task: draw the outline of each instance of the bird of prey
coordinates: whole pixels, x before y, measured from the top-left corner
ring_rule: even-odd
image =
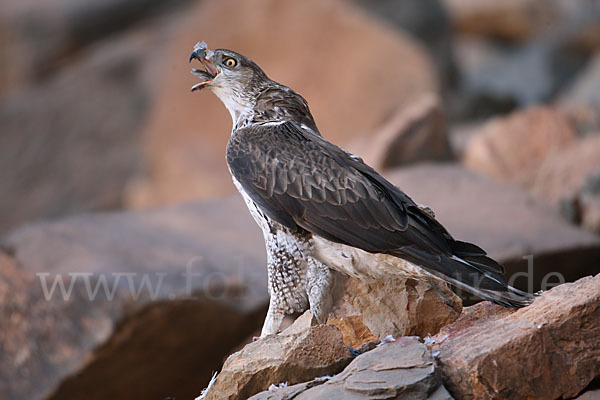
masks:
[[[208,88],[224,103],[233,120],[233,127],[226,151],[226,160],[235,185],[244,199],[254,219],[261,229],[266,243],[270,303],[261,336],[277,333],[285,314],[311,310],[315,323],[325,323],[332,304],[333,270],[365,280],[373,280],[398,275],[424,280],[441,279],[483,298],[506,307],[524,307],[532,301],[533,296],[509,286],[503,277],[503,268],[476,245],[454,239],[427,208],[419,205],[356,156],[325,140],[320,133],[304,98],[293,90],[268,78],[261,68],[250,59],[234,51],[223,49],[210,50],[203,41],[195,46],[189,60],[198,60],[203,68],[191,70],[201,81],[192,87],[192,91]]]

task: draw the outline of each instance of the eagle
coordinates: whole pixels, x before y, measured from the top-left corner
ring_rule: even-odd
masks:
[[[202,68],[193,68],[191,72],[201,80],[191,88],[192,92],[207,88],[221,100],[231,115],[233,126],[226,150],[226,161],[234,183],[263,234],[267,253],[268,286],[270,302],[260,337],[278,333],[285,315],[310,309],[314,323],[325,323],[332,306],[332,291],[335,271],[367,281],[403,276],[423,280],[442,280],[485,299],[506,307],[522,307],[531,303],[534,296],[508,285],[503,276],[504,268],[475,244],[457,240],[436,220],[432,211],[417,203],[356,156],[324,139],[317,127],[306,100],[294,90],[270,79],[256,63],[239,53],[225,49],[208,50],[205,41],[195,45],[188,61],[198,60]]]

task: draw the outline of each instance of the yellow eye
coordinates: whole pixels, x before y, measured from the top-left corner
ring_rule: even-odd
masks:
[[[226,58],[223,63],[226,66],[230,68],[232,68],[236,66],[237,65],[237,61],[233,58],[229,57],[231,58]]]

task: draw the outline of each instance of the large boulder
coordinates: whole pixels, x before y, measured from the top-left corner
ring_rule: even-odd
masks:
[[[600,389],[597,389],[593,390],[593,389],[585,392],[576,398],[576,400],[595,400],[599,398],[600,398]]]
[[[442,89],[446,89],[454,78],[454,63],[452,49],[452,27],[448,12],[442,0],[405,0],[401,1],[391,0],[352,0],[367,11],[380,18],[383,22],[408,32],[425,45],[437,71],[442,85]]]
[[[438,97],[431,94],[421,96],[411,105],[398,110],[387,122],[369,136],[360,137],[348,146],[348,150],[360,155],[365,162],[377,170],[382,170],[427,161],[447,161],[453,158],[448,137],[447,128],[444,113]]]
[[[344,334],[344,343],[354,347],[358,347],[375,337],[383,339],[389,335],[398,336],[418,336],[423,337],[437,333],[442,327],[455,321],[459,316],[462,309],[462,301],[445,283],[433,281],[429,282],[390,276],[388,279],[371,282],[367,282],[354,278],[349,278],[345,281],[343,295],[336,305],[330,319]]]
[[[548,2],[537,0],[509,0],[498,2],[491,0],[443,0],[443,3],[447,8],[455,29],[463,33],[489,36],[506,40],[519,41],[527,39],[533,36],[549,24],[557,20],[556,7],[553,3],[549,8]]]
[[[596,191],[587,189],[587,194],[583,193],[585,183],[591,180],[600,168],[600,138],[594,133],[578,138],[565,112],[555,108],[535,107],[522,111],[515,112],[507,117],[496,118],[480,127],[471,129],[462,157],[465,165],[471,169],[498,180],[521,186],[558,209],[572,222],[579,223],[597,231],[596,217],[597,211],[596,201],[588,197]]]
[[[72,60],[74,55],[83,52],[86,47],[134,26],[143,19],[160,14],[170,17],[181,10],[180,5],[189,0],[171,0],[163,2],[157,2],[153,0],[90,0],[83,2],[76,0],[51,0],[41,3],[34,0],[6,0],[0,6],[0,57],[3,61],[0,65],[0,93],[24,86],[33,86],[55,73]],[[108,39],[114,44],[119,42],[119,34]],[[160,31],[162,23],[154,19],[155,29]],[[160,45],[158,40],[153,45]]]
[[[580,192],[588,177],[600,168],[600,135],[585,137],[577,141],[560,152],[549,157],[542,162],[534,173],[524,183],[535,194],[553,204],[557,204],[562,200],[576,196]]]
[[[561,91],[572,82],[580,80],[579,76],[586,63],[600,47],[600,7],[598,3],[585,0],[508,0],[499,2],[491,0],[444,0],[455,28],[462,34],[455,35],[452,41],[459,78],[458,87],[458,97],[453,98],[452,108],[462,116],[479,117],[509,111],[516,106],[522,107],[554,101],[557,94],[562,97]],[[590,89],[577,90],[581,94],[593,97],[594,80],[586,76]],[[587,117],[594,119],[589,110]]]
[[[600,8],[597,3],[586,0],[507,0],[499,2],[492,0],[443,0],[455,30],[471,35],[477,35],[500,39],[504,41],[523,42],[544,34],[566,41],[569,45],[587,48],[596,48],[600,42],[600,35],[597,22],[600,14]]]
[[[7,400],[30,399],[46,399],[49,393],[65,375],[74,368],[69,364],[75,360],[83,360],[89,351],[88,343],[98,343],[106,340],[113,325],[114,303],[98,300],[94,305],[94,313],[89,313],[84,305],[88,301],[83,290],[74,290],[67,301],[47,301],[40,287],[40,281],[35,275],[20,268],[16,260],[4,252],[0,252],[0,319],[2,326],[0,337],[0,347],[2,351],[0,362],[0,397]]]
[[[0,398],[9,400],[18,399],[121,399],[162,397],[191,398],[197,391],[197,385],[207,383],[213,371],[219,368],[224,357],[261,326],[268,301],[264,249],[259,231],[248,214],[241,199],[232,199],[140,212],[85,215],[27,225],[2,238],[1,243],[6,253],[0,253],[0,322],[3,328],[0,340],[3,356],[0,360]]]
[[[82,51],[78,60],[46,79],[12,91],[0,97],[0,120],[3,124],[0,139],[0,184],[4,190],[0,200],[0,234],[27,221],[95,209],[117,208],[123,204],[123,193],[130,179],[138,172],[141,163],[140,132],[150,101],[153,77],[158,65],[146,49],[156,46],[160,50],[160,34],[138,30]]]
[[[188,56],[195,42],[205,40],[210,47],[230,48],[252,58],[271,78],[296,90],[306,98],[324,137],[340,145],[345,145],[362,135],[368,135],[398,110],[408,106],[425,93],[436,93],[438,85],[433,68],[426,54],[413,39],[368,17],[358,8],[340,0],[326,1],[281,2],[276,0],[230,1],[226,7],[218,0],[201,1],[190,13],[188,21],[173,41],[166,56],[171,66],[156,84],[158,96],[144,136],[148,165],[147,175],[131,187],[129,205],[142,205],[167,203],[203,196],[213,196],[234,191],[223,157],[231,126],[231,119],[225,108],[217,98],[206,91],[190,94],[188,89],[197,81],[189,72]]]
[[[563,200],[561,208],[565,214],[573,220],[573,222],[581,224],[582,226],[595,232],[600,233],[600,166],[594,172],[589,175],[580,190],[571,197]]]
[[[560,107],[566,111],[577,127],[578,131],[585,133],[592,132],[600,130],[600,51],[597,51],[585,67],[568,86],[561,92],[559,97],[556,102]],[[600,26],[598,30],[600,33]]]
[[[578,394],[593,380],[600,377],[600,275],[589,276],[572,283],[561,285],[541,295],[532,305],[514,312],[486,302],[467,308],[456,323],[449,325],[430,341],[432,350],[437,356],[445,385],[456,398],[518,398],[541,399],[571,398]]]
[[[600,52],[597,52],[591,59],[580,74],[577,77],[565,90],[560,96],[558,103],[564,107],[575,107],[589,106],[600,107],[600,94],[598,93],[600,89]]]
[[[476,135],[471,139],[466,148],[463,157],[464,164],[472,170],[505,182],[523,183],[539,166],[545,159],[561,150],[575,141],[576,135],[565,115],[558,110],[548,107],[537,106],[521,111],[516,111],[508,116],[495,118],[484,124]]]
[[[459,116],[465,118],[480,118],[507,112],[518,106],[522,107],[548,101],[557,89],[560,81],[553,73],[550,48],[544,38],[517,48],[500,46],[495,42],[472,36],[457,36],[453,42],[459,79],[458,94],[451,106]]]

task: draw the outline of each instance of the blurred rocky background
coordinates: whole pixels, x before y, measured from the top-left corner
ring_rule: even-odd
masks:
[[[210,47],[231,48],[252,58],[274,79],[299,91],[308,101],[322,133],[331,141],[360,155],[418,202],[432,207],[440,221],[459,239],[476,242],[506,266],[508,279],[523,290],[535,291],[571,281],[548,292],[533,307],[511,314],[482,303],[462,310],[461,299],[446,289],[400,280],[372,286],[348,279],[339,309],[326,327],[306,327],[301,319],[282,338],[256,342],[230,358],[215,385],[214,398],[246,398],[281,382],[291,386],[256,395],[260,398],[343,398],[347,387],[358,400],[383,392],[437,398],[557,398],[593,398],[600,374],[600,151],[600,2],[596,0],[162,0],[5,0],[0,5],[0,399],[187,399],[196,397],[228,355],[250,341],[262,324],[268,299],[262,237],[235,192],[223,158],[231,126],[229,114],[213,94],[188,92],[194,81],[187,58],[195,42],[205,40]],[[424,343],[408,338],[360,355],[344,346],[364,350],[386,335],[427,337]],[[306,359],[302,349],[319,349],[319,342],[328,344],[319,359]],[[473,335],[482,338],[474,350],[468,346]],[[344,370],[333,379],[312,379]],[[527,380],[527,366],[539,371]],[[265,359],[278,361],[273,364],[252,364]],[[460,293],[466,306],[475,301]],[[398,362],[395,350],[408,358]],[[380,369],[397,372],[382,377]]]

